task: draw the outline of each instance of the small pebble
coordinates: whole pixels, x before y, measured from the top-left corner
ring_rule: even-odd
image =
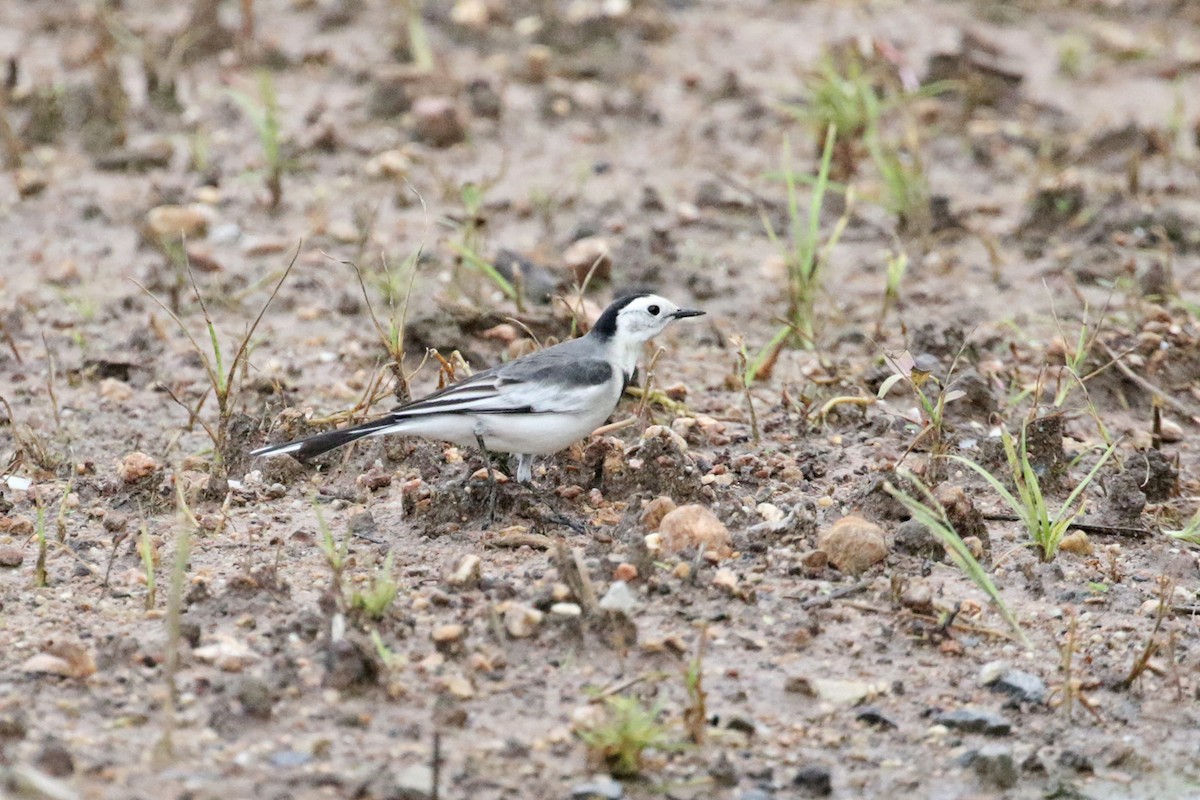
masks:
[[[827,797],[832,795],[832,777],[829,769],[822,766],[813,765],[801,768],[793,779],[792,784],[808,797]]]
[[[848,516],[839,520],[823,533],[818,540],[818,547],[828,554],[830,563],[843,572],[856,575],[886,558],[888,550],[883,530],[877,525],[857,516]]]
[[[698,549],[705,553],[714,552],[718,558],[728,558],[733,552],[732,541],[728,528],[712,511],[705,507],[694,504],[679,507],[665,515],[658,527],[663,548],[668,553],[678,553]]]
[[[632,613],[637,604],[636,598],[629,588],[628,584],[622,581],[615,581],[609,588],[599,603],[599,608],[603,610],[620,612],[628,615]]]
[[[621,562],[614,570],[614,580],[627,583],[635,580],[638,576],[638,571],[635,565],[625,562]]]
[[[23,559],[23,553],[20,547],[12,546],[4,546],[0,548],[0,567],[11,568],[19,567],[22,563]]]
[[[453,587],[463,589],[477,588],[481,580],[482,560],[477,554],[467,554],[461,558],[455,568],[446,578],[447,582]]]
[[[544,616],[539,610],[519,603],[510,604],[504,615],[504,621],[505,629],[511,637],[516,639],[527,638],[533,635],[542,621]]]

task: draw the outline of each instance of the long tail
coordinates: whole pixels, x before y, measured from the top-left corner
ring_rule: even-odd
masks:
[[[270,456],[290,455],[299,460],[306,460],[396,425],[396,420],[391,417],[386,417],[346,429],[329,431],[287,443],[260,448],[251,452],[251,456]]]

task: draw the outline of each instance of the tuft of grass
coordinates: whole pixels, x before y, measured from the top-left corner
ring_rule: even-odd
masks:
[[[875,328],[875,338],[882,338],[884,324],[888,315],[899,301],[901,287],[909,266],[909,259],[907,254],[900,249],[889,255],[886,262],[885,287],[881,305]]]
[[[208,389],[194,407],[190,407],[168,391],[173,400],[189,412],[189,421],[198,420],[213,444],[213,458],[210,487],[222,491],[227,477],[227,465],[231,454],[229,436],[235,401],[247,370],[252,337],[297,261],[301,246],[298,245],[295,253],[252,323],[239,341],[232,358],[227,366],[219,332],[189,265],[187,269],[194,295],[203,315],[209,347],[203,347],[179,316],[161,300],[140,283],[133,282],[168,314],[187,338],[193,350],[199,356],[209,382]],[[201,418],[200,412],[210,393],[215,397],[217,405],[217,419],[213,425]]]
[[[483,231],[487,220],[483,214],[484,189],[475,183],[467,182],[460,188],[460,197],[463,208],[463,220],[458,226],[458,238],[449,243],[461,263],[480,273],[507,297],[517,305],[518,311],[523,311],[522,294],[519,288],[501,274],[492,263],[481,255],[484,245]]]
[[[1188,521],[1180,529],[1164,530],[1164,533],[1168,536],[1179,541],[1194,545],[1200,545],[1200,509],[1198,509]]]
[[[949,381],[944,383],[929,372],[918,368],[913,356],[907,350],[897,356],[885,355],[885,359],[894,372],[880,386],[877,396],[880,400],[884,399],[894,386],[901,382],[908,384],[918,402],[918,416],[915,420],[905,416],[908,421],[918,424],[921,428],[905,453],[911,452],[923,440],[929,440],[930,466],[935,467],[938,458],[945,453],[945,411],[948,404],[966,395],[964,391],[951,388]],[[952,375],[966,342],[964,341],[951,366],[947,376]]]
[[[38,546],[38,553],[35,565],[34,584],[36,588],[44,588],[48,586],[48,578],[46,569],[47,551],[48,545],[47,538],[45,509],[43,503],[39,500],[36,505],[35,535]]]
[[[339,545],[335,539],[331,529],[314,498],[313,508],[317,521],[318,529],[321,535],[319,545],[331,573],[331,590],[334,596],[340,600],[342,596],[343,575],[346,567],[349,553],[349,537],[345,537]]]
[[[387,309],[386,315],[382,321],[372,301],[362,270],[353,262],[346,262],[354,269],[370,317],[389,360],[388,366],[392,372],[396,382],[394,392],[398,401],[403,403],[411,399],[410,375],[406,375],[403,368],[405,353],[405,332],[413,285],[423,247],[420,246],[405,259],[399,270],[393,271],[388,265],[387,258],[381,258],[382,271],[374,275],[376,288],[382,293]],[[407,275],[407,286],[403,288],[403,300],[401,304],[402,280]],[[372,398],[367,398],[367,406],[371,404]]]
[[[582,730],[578,734],[587,746],[591,757],[598,763],[603,764],[614,778],[631,778],[639,776],[645,767],[644,760],[647,751],[676,749],[677,745],[672,738],[668,727],[659,721],[664,707],[660,704],[647,707],[638,697],[616,695],[605,698],[605,719],[592,727]]]
[[[391,607],[398,593],[398,586],[394,577],[394,553],[389,551],[383,563],[369,581],[365,589],[361,591],[354,591],[351,595],[349,605],[351,610],[358,612],[367,618],[374,620],[382,619]]]
[[[799,178],[792,168],[791,142],[785,137],[783,148],[783,177],[787,196],[788,230],[786,240],[780,238],[765,211],[762,217],[768,238],[784,258],[787,275],[787,326],[776,335],[776,340],[797,339],[802,347],[813,347],[816,331],[815,313],[830,255],[848,224],[853,194],[847,190],[845,211],[828,236],[822,241],[820,229],[820,219],[826,196],[831,189],[830,168],[839,129],[831,124],[827,129],[817,173],[811,180],[811,191],[806,209],[801,206],[798,191]],[[763,352],[770,353],[775,344],[774,340]],[[751,364],[758,366],[756,357]]]
[[[176,678],[180,667],[179,647],[182,639],[181,626],[186,574],[191,552],[192,539],[195,532],[200,530],[200,525],[188,504],[182,482],[176,479],[174,483],[176,504],[176,525],[175,556],[171,571],[166,613],[164,619],[167,631],[167,641],[163,672],[167,690],[163,703],[163,732],[153,751],[152,758],[157,765],[164,766],[174,759],[173,734],[176,727],[176,710],[179,704],[179,692]]]
[[[850,58],[844,69],[840,69],[832,56],[827,54],[808,81],[809,95],[807,104],[787,107],[793,116],[809,124],[818,140],[831,127],[838,131],[842,138],[835,157],[836,173],[839,179],[848,179],[857,172],[862,138],[880,112],[880,104],[871,79],[859,57]]]
[[[706,625],[700,630],[693,658],[689,660],[684,671],[684,685],[688,701],[683,713],[683,722],[689,741],[697,745],[703,745],[708,724],[707,693],[703,687],[703,661],[708,633]]]
[[[146,578],[147,592],[145,600],[145,610],[152,610],[156,604],[155,549],[149,535],[148,526],[143,522],[140,531],[138,543],[138,551]]]
[[[1027,447],[1026,428],[1023,424],[1018,443],[1005,428],[1001,433],[1003,446],[1016,494],[1010,492],[1003,482],[982,466],[963,456],[951,455],[950,458],[978,473],[1001,497],[1023,524],[1033,545],[1037,547],[1042,561],[1049,562],[1053,560],[1063,539],[1071,525],[1083,510],[1082,494],[1115,451],[1116,443],[1110,444],[1086,476],[1077,485],[1057,511],[1052,512],[1048,501],[1042,489],[1037,471],[1031,463]]]
[[[1005,621],[1026,647],[1032,647],[1015,616],[1007,606],[988,573],[971,552],[947,517],[945,511],[929,489],[917,476],[907,470],[901,470],[897,474],[907,482],[916,487],[921,495],[920,500],[889,482],[884,489],[905,506],[914,519],[927,527],[942,543],[954,564],[960,569],[986,594]]]
[[[913,100],[935,96],[951,88],[951,82],[939,82],[913,89],[903,86],[883,70],[867,66],[856,52],[847,52],[836,57],[827,54],[808,81],[808,99],[805,104],[788,106],[787,111],[811,127],[819,141],[829,127],[835,127],[840,137],[833,154],[833,175],[836,180],[849,181],[858,173],[861,163],[869,158],[882,184],[879,203],[896,216],[898,232],[924,238],[928,234],[931,223],[929,184],[921,158],[920,127],[909,111]],[[887,131],[900,127],[899,135]]]
[[[230,95],[251,121],[256,131],[263,154],[264,164],[263,177],[268,193],[269,208],[273,210],[279,207],[283,192],[283,176],[288,166],[284,156],[281,141],[280,114],[276,90],[269,72],[263,71],[259,74],[257,100],[245,93],[230,89]]]

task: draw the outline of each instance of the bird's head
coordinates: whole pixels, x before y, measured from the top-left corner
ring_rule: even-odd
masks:
[[[658,295],[645,293],[624,296],[615,301],[605,309],[590,333],[603,340],[628,345],[639,345],[649,340],[661,332],[677,319],[704,315],[705,311],[681,308],[671,301]]]

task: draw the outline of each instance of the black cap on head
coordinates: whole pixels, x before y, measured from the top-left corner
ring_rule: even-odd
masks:
[[[640,290],[630,290],[622,293],[608,306],[598,319],[590,332],[601,339],[608,339],[615,335],[617,319],[619,312],[635,299],[647,296],[652,292]]]

